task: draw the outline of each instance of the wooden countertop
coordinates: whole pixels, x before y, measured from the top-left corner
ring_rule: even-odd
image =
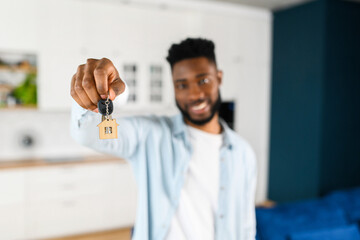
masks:
[[[49,240],[130,240],[131,238],[131,228],[125,228],[123,229],[117,229],[92,233],[84,234],[79,235],[75,236],[62,237],[46,239]]]
[[[37,158],[17,160],[6,161],[0,161],[0,170],[13,169],[18,168],[41,167],[71,165],[87,164],[91,163],[95,163],[114,162],[125,163],[127,162],[123,159],[108,155],[101,155],[99,156],[90,156],[78,157],[70,158],[72,157],[56,158]]]

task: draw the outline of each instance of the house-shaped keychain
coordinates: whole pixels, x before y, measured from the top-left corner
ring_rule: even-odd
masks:
[[[117,137],[117,126],[119,126],[119,124],[117,124],[115,119],[110,119],[108,118],[104,120],[99,124],[97,125],[99,128],[99,135],[100,139],[116,139]]]

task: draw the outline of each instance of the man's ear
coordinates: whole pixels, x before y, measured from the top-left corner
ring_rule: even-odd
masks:
[[[221,85],[222,84],[223,72],[224,71],[218,70],[217,73],[217,77],[219,85]]]

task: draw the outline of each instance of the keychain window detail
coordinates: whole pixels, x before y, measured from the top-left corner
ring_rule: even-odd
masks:
[[[111,134],[112,132],[112,127],[105,127],[105,134]]]

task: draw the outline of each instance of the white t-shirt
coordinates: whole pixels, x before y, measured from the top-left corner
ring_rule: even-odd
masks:
[[[215,217],[217,209],[219,181],[219,159],[220,150],[223,140],[223,134],[211,134],[189,126],[187,124],[187,129],[189,133],[190,141],[193,147],[193,151],[184,185],[181,191],[178,209],[172,220],[166,240],[197,240],[202,239],[206,240],[215,239]]]

